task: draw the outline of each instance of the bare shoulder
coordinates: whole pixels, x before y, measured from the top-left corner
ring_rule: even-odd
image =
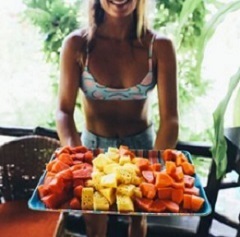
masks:
[[[63,51],[67,51],[70,53],[83,53],[83,50],[87,42],[87,30],[85,29],[80,29],[72,32],[68,35],[67,35],[63,41],[62,48]]]
[[[174,44],[173,43],[171,39],[165,36],[159,35],[157,34],[155,38],[154,45],[154,49],[153,49],[157,57],[165,56],[171,54],[175,54]]]

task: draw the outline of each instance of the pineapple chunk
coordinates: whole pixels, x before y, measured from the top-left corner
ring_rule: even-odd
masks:
[[[132,163],[125,163],[123,166],[131,169],[134,170],[137,175],[140,175],[141,173],[140,169],[134,164]]]
[[[133,191],[133,196],[138,198],[142,198],[142,193],[140,188],[139,187],[135,187]]]
[[[116,188],[118,184],[117,181],[116,173],[110,173],[112,174],[108,174],[101,177],[100,185],[103,187],[110,188]]]
[[[82,195],[81,206],[83,210],[93,210],[93,199],[94,189],[90,187],[84,187],[82,190]]]
[[[102,188],[101,183],[101,179],[105,174],[102,172],[93,172],[92,175],[92,179],[95,189],[98,190]]]
[[[105,189],[100,189],[99,192],[107,199],[111,206],[116,200],[115,189],[113,188],[103,188]]]
[[[102,171],[103,171],[104,167],[108,164],[110,164],[114,162],[106,156],[106,155],[102,153],[100,154],[92,161],[94,166],[98,169]]]
[[[114,173],[117,167],[118,169],[119,165],[120,164],[114,163],[113,164],[109,164],[104,167],[104,170],[103,170],[105,174],[107,174]]]
[[[119,154],[119,149],[115,147],[108,147],[108,152],[111,153],[115,153]]]
[[[132,212],[134,211],[134,207],[133,202],[130,197],[123,195],[117,195],[117,205],[118,211],[123,212]]]
[[[127,184],[120,184],[117,188],[117,194],[124,195],[131,197],[133,196],[134,192],[134,190],[135,186],[131,184],[125,185]]]
[[[109,159],[116,163],[120,162],[119,161],[120,156],[119,153],[109,152],[107,152],[106,155]]]
[[[128,167],[124,167],[122,166],[116,169],[117,180],[118,179],[120,183],[126,184],[130,184],[132,181],[133,177],[137,176],[136,175],[133,169],[132,169]]]
[[[94,210],[99,210],[108,211],[109,209],[109,204],[108,200],[99,192],[97,191],[95,192],[94,193],[93,202],[93,206]]]
[[[120,155],[119,164],[121,165],[128,164],[126,163],[131,163],[131,157],[128,155],[122,155],[121,157]]]
[[[94,183],[92,179],[88,179],[90,180],[86,180],[85,185],[85,187],[94,187]]]
[[[131,180],[132,184],[133,184],[137,186],[140,185],[143,181],[144,183],[144,178],[143,177],[133,176],[132,181]]]

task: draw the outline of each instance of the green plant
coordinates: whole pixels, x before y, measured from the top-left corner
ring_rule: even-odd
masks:
[[[240,81],[240,67],[237,72],[231,77],[229,83],[228,90],[225,96],[219,104],[213,114],[214,124],[213,146],[211,150],[214,159],[217,167],[216,171],[216,175],[218,179],[224,176],[226,172],[227,164],[227,144],[224,135],[224,118],[227,107],[233,93],[236,89]]]
[[[31,22],[39,29],[41,34],[45,35],[45,38],[43,42],[43,50],[46,56],[46,60],[58,66],[59,62],[59,56],[62,43],[63,39],[72,31],[80,27],[80,8],[81,0],[77,0],[73,1],[71,5],[67,4],[65,0],[23,0],[27,7],[25,12],[25,16],[30,19]]]

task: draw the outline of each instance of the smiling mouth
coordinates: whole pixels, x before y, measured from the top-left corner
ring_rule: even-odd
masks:
[[[120,6],[125,4],[129,2],[129,0],[110,0],[110,3],[115,5]]]

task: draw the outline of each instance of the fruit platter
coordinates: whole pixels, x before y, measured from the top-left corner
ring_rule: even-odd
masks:
[[[199,178],[197,174],[189,152],[172,149],[168,149],[160,151],[154,150],[131,150],[126,146],[122,145],[118,147],[110,147],[106,150],[100,149],[91,150],[83,146],[72,147],[66,146],[57,149],[47,164],[45,171],[39,181],[28,203],[30,209],[42,211],[53,211],[102,214],[163,216],[166,215],[194,215],[203,216],[211,213],[211,208]]]

